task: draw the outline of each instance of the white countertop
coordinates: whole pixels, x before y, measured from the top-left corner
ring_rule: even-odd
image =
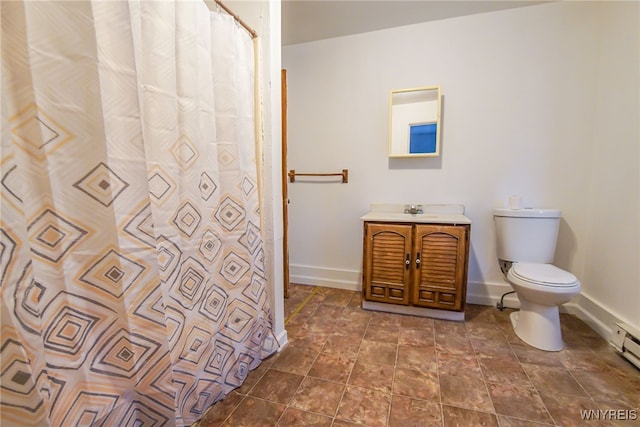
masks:
[[[377,204],[371,205],[371,210],[359,219],[363,221],[380,222],[431,223],[454,224],[471,224],[471,220],[464,215],[464,206],[460,205],[437,205],[423,203],[425,204],[412,204],[422,207],[423,213],[417,214],[412,214],[404,213],[405,208],[409,205],[401,204]]]

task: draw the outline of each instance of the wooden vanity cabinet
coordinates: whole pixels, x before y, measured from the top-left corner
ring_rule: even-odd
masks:
[[[364,222],[363,292],[366,301],[453,311],[463,311],[465,304],[468,262],[470,225],[391,223]]]

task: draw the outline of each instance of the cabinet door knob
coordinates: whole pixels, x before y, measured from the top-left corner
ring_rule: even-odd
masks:
[[[409,269],[410,263],[410,254],[406,254],[405,267],[407,269]]]
[[[416,267],[419,268],[420,266],[421,261],[420,254],[421,253],[417,253],[416,262]]]

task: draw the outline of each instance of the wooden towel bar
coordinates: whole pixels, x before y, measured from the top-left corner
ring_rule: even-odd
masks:
[[[341,173],[296,173],[295,169],[288,172],[288,176],[291,183],[295,182],[295,177],[298,176],[342,176],[342,183],[348,183],[348,169],[343,169]]]

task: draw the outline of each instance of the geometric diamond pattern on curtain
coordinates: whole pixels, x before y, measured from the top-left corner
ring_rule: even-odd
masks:
[[[51,262],[56,263],[66,255],[68,251],[82,239],[89,232],[81,227],[75,221],[66,219],[62,213],[47,208],[42,212],[26,227],[31,236],[30,241],[32,252]]]
[[[199,186],[200,191],[201,189],[201,195],[203,200],[208,201],[211,197],[217,188],[215,182],[206,172],[202,172],[200,181]]]
[[[215,217],[226,230],[231,231],[235,229],[244,219],[246,215],[245,211],[241,204],[237,202],[230,196],[226,196],[220,204],[215,214]]]
[[[7,348],[2,350],[7,352],[8,355],[12,355],[12,360],[8,366],[3,366],[3,370],[1,376],[3,387],[15,393],[26,395],[32,391],[35,385],[31,376],[29,365],[29,361],[25,359],[22,355],[23,352],[17,347],[19,343],[11,341],[7,343]]]
[[[191,330],[186,333],[185,344],[180,355],[181,359],[192,363],[198,365],[201,361],[202,356],[204,355],[207,348],[207,344],[210,340],[212,334],[207,330],[201,327],[193,326]]]
[[[197,229],[202,219],[202,217],[198,210],[193,204],[186,200],[180,207],[173,218],[172,222],[180,232],[187,237],[191,237]]]
[[[42,329],[42,340],[44,347],[52,357],[47,360],[47,365],[54,368],[77,369],[86,361],[90,354],[87,350],[95,345],[97,337],[101,337],[117,319],[117,312],[98,301],[65,292],[61,292],[55,296],[51,302],[43,309],[42,317],[48,319],[48,324]]]
[[[170,422],[169,418],[154,409],[150,406],[145,404],[138,400],[134,400],[130,404],[126,412],[122,417],[123,425],[130,426],[160,426],[168,424]]]
[[[256,360],[253,356],[249,354],[241,354],[234,363],[226,372],[225,378],[224,380],[227,385],[234,387],[239,387],[243,383],[251,369],[252,363]]]
[[[261,247],[262,241],[259,226],[255,225],[250,220],[247,224],[246,232],[242,235],[239,241],[251,254],[254,254],[257,249]]]
[[[203,264],[193,257],[189,257],[182,262],[178,279],[174,282],[172,298],[180,304],[184,309],[192,309],[196,304],[202,300],[210,275]]]
[[[38,334],[41,328],[41,318],[43,309],[48,303],[54,295],[55,290],[39,283],[33,279],[32,268],[32,264],[30,261],[25,267],[20,277],[14,283],[14,292],[13,297],[15,302],[13,314],[24,330],[30,333]]]
[[[187,170],[197,161],[199,154],[195,146],[191,140],[186,136],[182,135],[169,150],[182,170]]]
[[[60,149],[75,136],[53,118],[53,112],[50,114],[45,113],[43,107],[30,102],[25,108],[9,117],[11,124],[11,130],[14,144],[36,159],[41,160],[47,155],[49,155]]]
[[[237,162],[237,158],[236,153],[233,152],[230,147],[228,147],[225,145],[219,145],[218,150],[217,157],[220,169],[223,171],[228,170],[233,170],[234,166]]]
[[[242,188],[244,196],[248,198],[255,188],[255,184],[248,178],[250,177],[244,176],[242,180]]]
[[[156,244],[153,222],[150,203],[144,203],[141,209],[135,209],[125,217],[129,219],[125,224],[121,226],[121,230],[138,241],[152,248],[155,248]]]
[[[8,229],[7,231],[4,227],[0,229],[0,268],[3,272],[7,272],[12,262],[15,258],[15,252],[17,247],[20,243],[15,236],[11,236]],[[3,273],[0,282],[0,286],[4,285],[5,278],[9,276]]]
[[[140,301],[132,300],[131,304],[134,307],[133,314],[157,325],[164,327],[166,324],[167,320],[165,316],[165,306],[163,302],[163,295],[160,283],[156,286],[147,288],[147,293],[142,295],[144,298]]]
[[[116,173],[103,163],[101,162],[82,178],[72,185],[105,206],[110,206],[113,201],[130,185],[123,181]]]
[[[236,299],[229,303],[227,311],[229,313],[225,324],[220,333],[224,336],[236,342],[240,342],[246,338],[250,331],[253,324],[254,324],[255,310],[252,306],[240,299]]]
[[[216,376],[220,376],[224,373],[227,362],[233,354],[234,346],[223,339],[217,339],[214,343],[214,347],[206,364],[204,370],[208,373]]]
[[[203,233],[199,247],[199,252],[208,262],[213,262],[219,253],[222,246],[222,242],[220,238],[211,230],[207,230]]]
[[[253,273],[250,281],[242,292],[243,295],[248,298],[255,303],[259,303],[264,292],[265,282],[263,276]]]
[[[131,286],[135,283],[139,276],[145,271],[146,267],[133,259],[121,254],[117,253],[114,249],[110,249],[107,253],[94,263],[80,276],[79,280],[109,293],[118,298]]]
[[[260,350],[263,346],[264,340],[269,334],[270,326],[266,319],[259,319],[259,321],[254,323],[249,340],[250,343],[254,345],[253,349]]]
[[[0,181],[3,190],[2,194],[11,196],[15,202],[22,203],[22,199],[20,196],[22,188],[23,183],[19,179],[18,172],[16,174],[17,166],[8,162],[6,165],[1,165],[0,168],[3,174]]]
[[[115,407],[120,397],[116,394],[112,394],[101,392],[90,392],[82,391],[76,395],[74,400],[72,401],[64,419],[62,421],[61,425],[80,425],[84,426],[99,425],[103,424],[108,415]]]
[[[221,316],[225,314],[228,296],[226,292],[222,289],[217,287],[211,287],[208,293],[205,297],[200,307],[199,312],[205,316],[206,318],[215,323],[220,323]]]
[[[241,256],[235,252],[231,252],[224,258],[222,267],[220,271],[221,276],[225,278],[230,284],[235,285],[239,284],[245,273],[249,271],[251,264]]]
[[[192,405],[188,408],[189,412],[196,413],[202,413],[215,401],[223,394],[223,387],[218,383],[206,378],[202,378],[197,380],[189,394],[188,399]]]
[[[152,172],[148,180],[149,190],[149,194],[153,197],[155,201],[161,204],[165,201],[169,199],[176,186],[169,174],[165,172],[159,167],[155,167]]]
[[[154,341],[143,334],[133,333],[123,328],[121,328],[110,336],[108,340],[103,344],[94,357],[91,363],[91,370],[97,372],[111,376],[116,376],[128,378],[132,378],[136,375],[144,375],[145,369],[154,358],[161,347],[160,343]]]
[[[253,257],[252,262],[251,260],[252,265],[260,274],[265,275],[266,271],[265,270],[265,254],[264,249],[261,245],[256,251],[255,255]]]
[[[176,348],[177,343],[181,338],[185,329],[185,326],[187,322],[187,317],[182,313],[183,312],[172,305],[165,305],[164,307],[166,319],[165,324],[168,340],[172,348]]]
[[[160,271],[162,279],[167,283],[172,283],[179,270],[180,262],[181,264],[182,251],[177,244],[171,241],[163,235],[160,235],[157,239],[156,249],[157,248],[157,265]]]

